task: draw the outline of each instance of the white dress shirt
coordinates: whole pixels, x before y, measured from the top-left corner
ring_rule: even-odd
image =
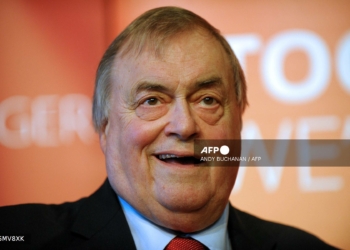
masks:
[[[123,199],[118,196],[120,202],[128,223],[137,249],[140,250],[163,250],[172,239],[178,235],[170,230],[165,230],[150,221],[142,215]],[[228,218],[229,206],[228,203],[221,217],[211,226],[197,233],[189,234],[185,235],[195,239],[205,245],[211,250],[231,250],[230,242],[227,230],[227,224]]]

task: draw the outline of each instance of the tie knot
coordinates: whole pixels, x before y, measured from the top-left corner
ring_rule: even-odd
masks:
[[[165,248],[165,250],[208,250],[208,248],[204,245],[198,241],[190,237],[186,237],[175,236],[177,237],[173,238]]]

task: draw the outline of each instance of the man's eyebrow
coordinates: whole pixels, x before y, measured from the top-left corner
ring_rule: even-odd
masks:
[[[219,87],[223,85],[222,79],[219,77],[215,77],[207,79],[200,81],[198,81],[194,86],[194,91],[196,91],[202,89],[208,89],[214,87]]]
[[[139,93],[143,91],[155,91],[159,92],[168,93],[170,92],[170,89],[166,86],[158,83],[146,81],[142,82],[141,82],[135,87],[133,92],[137,95]],[[222,79],[219,77],[214,77],[203,80],[200,80],[195,83],[193,87],[191,87],[191,88],[193,92],[197,91],[201,89],[208,89],[214,87],[219,87],[223,85],[222,83]]]
[[[139,93],[143,91],[152,91],[163,92],[167,92],[171,91],[165,86],[157,83],[145,81],[146,82],[142,82],[137,85],[134,91],[134,93],[138,94]]]

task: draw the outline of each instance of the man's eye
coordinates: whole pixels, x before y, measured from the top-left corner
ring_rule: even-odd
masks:
[[[160,101],[156,98],[150,98],[146,100],[143,104],[147,105],[152,106],[159,104]]]
[[[206,97],[202,99],[202,103],[206,105],[213,105],[217,103],[217,102],[214,98],[210,97]]]

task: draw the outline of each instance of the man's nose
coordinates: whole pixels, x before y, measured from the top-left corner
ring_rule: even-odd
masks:
[[[195,138],[199,132],[199,127],[192,113],[189,105],[186,100],[178,100],[174,105],[169,115],[169,120],[167,125],[165,128],[165,134],[168,136],[175,136],[182,140],[187,140]]]

